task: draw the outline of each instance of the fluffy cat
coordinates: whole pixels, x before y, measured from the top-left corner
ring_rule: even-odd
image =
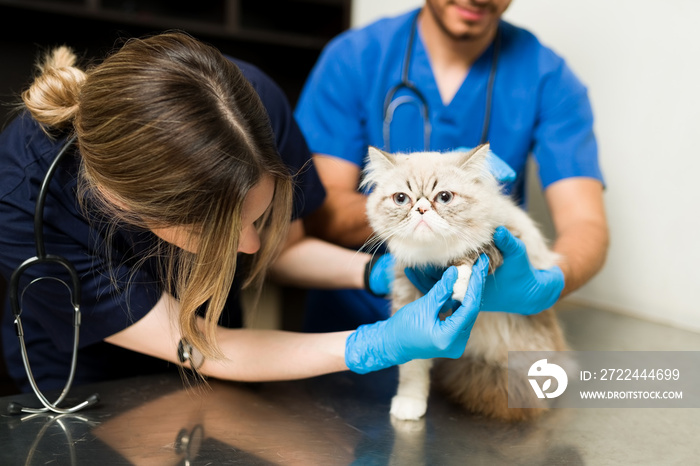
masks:
[[[421,152],[410,154],[392,154],[370,147],[362,185],[372,190],[367,199],[367,215],[378,241],[384,242],[396,260],[395,279],[392,291],[392,313],[422,295],[405,276],[403,268],[430,265],[444,266],[457,265],[459,277],[452,297],[460,300],[464,295],[473,264],[482,252],[489,256],[491,273],[503,260],[492,239],[495,228],[501,224],[526,244],[529,259],[535,268],[544,269],[554,265],[558,256],[549,249],[543,236],[531,218],[506,195],[502,193],[499,183],[489,171],[487,159],[489,145],[483,145],[464,153]],[[483,312],[479,314],[464,354],[460,359],[436,359],[435,381],[451,398],[472,412],[505,420],[523,420],[538,416],[546,408],[508,408],[508,351],[560,351],[568,349],[552,309],[532,316],[525,316],[509,313]],[[391,414],[402,421],[420,419],[426,413],[433,360],[414,360],[399,366],[399,383],[397,393],[392,399]],[[532,398],[524,370],[521,380],[517,380],[515,391]],[[512,383],[517,375],[511,373]]]

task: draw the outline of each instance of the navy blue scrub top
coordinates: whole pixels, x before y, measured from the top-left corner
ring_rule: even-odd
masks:
[[[104,339],[138,321],[155,305],[162,293],[156,261],[147,261],[136,268],[136,260],[157,240],[151,232],[121,227],[109,243],[109,255],[103,235],[103,220],[97,216],[88,220],[78,204],[76,193],[79,158],[78,153],[64,161],[55,174],[45,206],[44,221],[46,253],[62,255],[73,263],[81,279],[82,288],[80,342],[75,385],[156,372],[176,368],[172,364],[105,343]],[[24,113],[11,122],[0,137],[0,272],[8,282],[13,270],[26,259],[35,255],[33,217],[38,193],[49,166],[65,142],[65,137],[50,140],[29,115]],[[66,289],[54,281],[44,280],[32,286],[23,299],[22,321],[32,372],[43,390],[62,388],[68,376],[73,342],[72,311]],[[309,164],[310,152],[293,116],[291,108],[282,90],[267,76],[254,66],[231,58],[254,87],[268,112],[280,155],[295,177],[294,218],[304,217],[322,204],[325,192],[313,165]],[[21,390],[30,391],[13,325],[13,314],[6,298],[2,329],[3,350],[9,373]],[[225,327],[242,327],[242,317],[239,293],[242,280],[240,266],[220,322]],[[28,270],[33,277],[43,273],[59,274],[63,272],[32,268]]]

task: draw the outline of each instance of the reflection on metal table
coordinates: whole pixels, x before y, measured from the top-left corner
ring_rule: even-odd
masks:
[[[97,406],[74,415],[0,416],[0,465],[44,464],[81,465],[201,464],[402,465],[442,465],[483,464],[487,465],[616,464],[696,464],[700,455],[700,413],[695,409],[554,409],[535,422],[508,424],[468,414],[433,392],[426,417],[418,422],[396,422],[387,414],[396,385],[395,368],[362,376],[345,372],[299,381],[247,384],[210,380],[207,385],[185,386],[178,374],[163,374],[74,388],[69,398],[78,400],[98,391],[102,400]],[[650,350],[700,351],[700,335],[615,314],[568,305],[559,312],[574,350]],[[12,400],[32,404],[30,394],[0,398],[2,409]]]

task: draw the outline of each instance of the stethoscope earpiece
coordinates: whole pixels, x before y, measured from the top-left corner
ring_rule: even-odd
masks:
[[[8,403],[7,409],[7,413],[12,415],[23,414],[33,414],[53,412],[57,414],[71,414],[88,407],[95,405],[100,401],[100,397],[98,393],[94,393],[82,402],[70,408],[58,408],[52,403],[50,407],[46,406],[43,408],[31,408],[14,401]]]
[[[13,401],[13,402],[8,403],[7,409],[7,413],[15,415],[17,414],[21,414],[23,409],[24,409],[24,406],[18,403]]]

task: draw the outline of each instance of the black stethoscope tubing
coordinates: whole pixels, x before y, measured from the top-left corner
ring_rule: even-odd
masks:
[[[412,54],[417,28],[418,14],[413,18],[404,58],[400,82],[391,88],[385,96],[383,107],[383,135],[384,149],[390,152],[390,129],[394,114],[397,108],[403,104],[416,104],[423,120],[424,148],[427,152],[430,147],[431,126],[428,101],[413,82],[409,81],[409,74]],[[484,120],[480,140],[480,144],[488,143],[488,135],[490,126],[493,91],[501,45],[500,27],[496,33],[492,61],[487,86]],[[401,96],[394,100],[394,96],[402,89],[408,89],[415,97]]]

